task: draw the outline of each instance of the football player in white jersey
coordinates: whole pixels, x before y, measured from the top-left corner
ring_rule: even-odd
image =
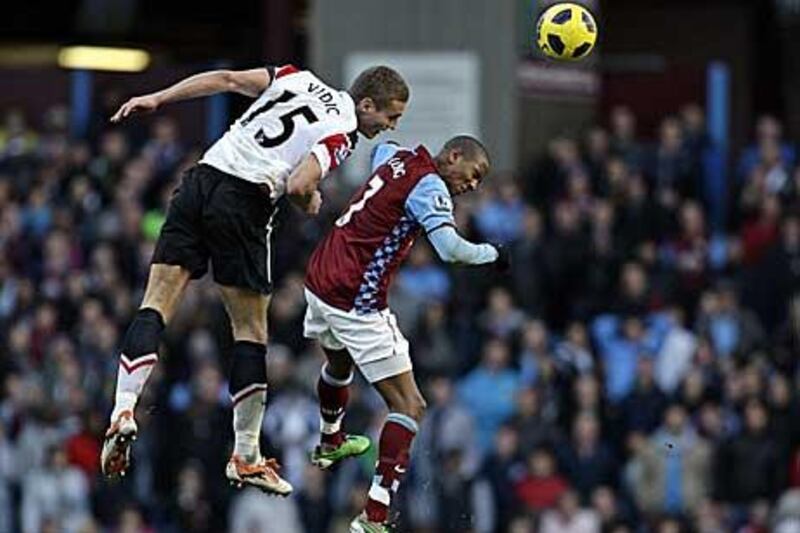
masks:
[[[309,71],[286,65],[239,71],[219,70],[194,75],[164,90],[130,99],[110,119],[117,123],[135,114],[154,111],[168,103],[230,91],[257,98],[250,107],[183,177],[170,202],[167,215],[154,252],[143,301],[122,342],[114,405],[101,456],[102,472],[108,476],[124,475],[130,463],[130,444],[138,436],[134,413],[137,401],[158,357],[157,350],[162,332],[173,314],[189,281],[204,276],[210,261],[231,323],[234,338],[229,390],[233,405],[234,451],[226,468],[226,475],[235,486],[252,485],[268,493],[288,495],[293,487],[278,475],[276,460],[261,457],[259,441],[267,388],[266,364],[267,312],[272,285],[269,248],[271,224],[277,200],[284,194],[311,215],[319,211],[321,199],[317,186],[323,177],[349,157],[359,133],[369,138],[396,126],[409,98],[409,88],[399,73],[385,66],[372,67],[360,74],[348,91],[341,91],[326,84]]]

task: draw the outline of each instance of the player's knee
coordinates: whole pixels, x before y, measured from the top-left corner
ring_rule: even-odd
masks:
[[[349,379],[352,375],[354,365],[351,361],[343,357],[329,357],[326,364],[327,372],[328,374],[337,379],[344,380]]]
[[[412,400],[410,416],[419,422],[423,419],[425,413],[427,408],[427,404],[425,400],[421,395],[417,394],[413,400]]]
[[[417,422],[421,421],[424,416],[427,406],[426,402],[419,392],[414,392],[416,393],[405,395],[402,399],[401,406],[399,411],[412,418]]]
[[[123,339],[121,347],[121,353],[131,360],[147,355],[157,353],[161,335],[165,327],[163,316],[157,310],[149,308],[143,308],[137,312]]]

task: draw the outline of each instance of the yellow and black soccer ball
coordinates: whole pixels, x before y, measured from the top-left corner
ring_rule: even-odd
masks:
[[[538,46],[545,55],[554,59],[566,61],[576,61],[584,58],[590,54],[595,45],[597,38],[597,25],[591,12],[584,6],[574,3],[558,3],[551,6],[541,14],[538,20],[536,37]]]

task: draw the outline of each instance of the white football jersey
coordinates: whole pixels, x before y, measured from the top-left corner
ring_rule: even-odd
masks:
[[[227,173],[251,182],[268,184],[275,200],[284,194],[288,175],[311,152],[318,158],[324,176],[344,161],[352,152],[356,139],[357,120],[354,102],[348,93],[331,88],[309,71],[287,65],[276,69],[269,68],[272,80],[269,86],[253,103],[246,112],[233,123],[226,133],[207,150],[200,161]]]

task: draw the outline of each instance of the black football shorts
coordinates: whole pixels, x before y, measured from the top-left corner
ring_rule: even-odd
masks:
[[[179,265],[189,270],[193,280],[205,275],[211,262],[214,280],[219,284],[252,290],[267,295],[272,291],[270,242],[271,224],[276,207],[265,187],[230,175],[208,165],[199,164],[187,170],[170,200],[166,220],[161,230],[152,259],[153,264]]]

